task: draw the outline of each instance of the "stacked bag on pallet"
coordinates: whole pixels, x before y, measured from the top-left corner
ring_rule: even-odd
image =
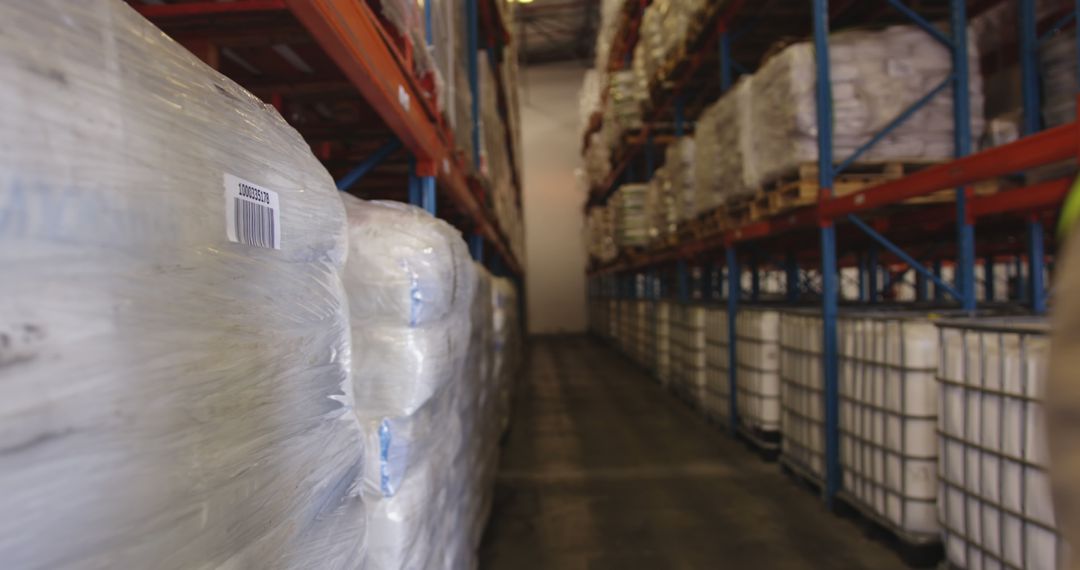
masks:
[[[646,208],[646,214],[648,221],[648,242],[665,241],[674,234],[678,222],[677,199],[668,175],[668,168],[664,166],[657,169],[647,185]]]
[[[458,557],[466,552],[467,528],[457,509],[474,495],[465,488],[470,474],[468,467],[456,467],[456,457],[470,445],[483,446],[480,440],[470,441],[466,423],[479,411],[460,409],[475,399],[484,382],[473,379],[470,331],[482,335],[470,318],[479,276],[457,231],[416,207],[394,202],[365,202],[346,196],[350,245],[345,281],[351,315],[353,352],[352,379],[357,401],[356,413],[364,429],[368,454],[364,489],[368,514],[368,568],[437,568],[446,552]]]
[[[1040,44],[1039,49],[1043,100],[1042,118],[1046,127],[1060,126],[1075,120],[1077,102],[1076,95],[1080,90],[1078,82],[1078,67],[1075,29],[1070,33],[1060,32]]]
[[[52,1],[0,7],[0,18],[16,27],[0,37],[0,100],[15,113],[3,121],[9,141],[0,157],[0,258],[8,272],[0,285],[0,377],[6,392],[0,407],[0,507],[23,515],[0,523],[0,560],[12,568],[471,568],[490,502],[499,436],[507,421],[510,381],[520,348],[514,288],[473,267],[459,233],[419,209],[395,203],[368,203],[342,196],[305,141],[268,106],[201,63],[119,1]],[[42,542],[59,531],[66,540]]]
[[[1049,343],[1046,320],[1031,318],[945,320],[939,324],[941,357],[937,367],[939,407],[938,515],[944,534],[947,561],[959,568],[1025,568],[1033,570],[1053,570],[1064,566],[1067,548],[1057,529],[1047,472],[1048,461],[1043,406]]]
[[[703,112],[695,127],[695,136],[697,143],[695,151],[695,187],[697,210],[701,212],[712,210],[723,204],[728,197],[744,195],[755,191],[758,180],[752,137],[754,136],[751,120],[750,110],[753,76],[742,77],[734,87]]]
[[[618,247],[615,241],[615,222],[614,218],[615,210],[611,205],[594,207],[587,214],[587,252],[591,258],[602,263],[613,261],[618,256]]]
[[[948,78],[952,68],[950,50],[928,38],[925,32],[914,26],[894,26],[878,31],[851,31],[834,34],[829,38],[834,127],[834,155],[838,161],[846,158],[910,106]],[[768,60],[754,76],[751,90],[750,121],[753,126],[753,158],[756,163],[757,186],[787,175],[804,162],[816,162],[818,157],[814,50],[811,42],[800,42],[790,46]],[[950,88],[946,88],[861,156],[862,161],[916,162],[946,160],[954,155],[952,95]],[[977,140],[983,132],[983,99],[977,52],[973,35],[969,33],[970,95],[973,140]]]
[[[648,189],[647,184],[627,184],[620,187],[613,196],[610,207],[614,209],[615,235],[615,243],[620,249],[632,247],[640,247],[648,244],[648,220],[645,206]]]
[[[694,24],[702,18],[707,2],[703,0],[658,0],[648,5],[643,14],[639,32],[641,37],[638,46],[642,46],[642,58],[645,76],[650,83],[655,80],[660,69],[672,61],[681,53],[689,39],[690,31],[694,28]]]
[[[366,452],[349,377],[350,353],[348,310],[341,277],[346,255],[345,212],[334,183],[303,140],[273,109],[202,63],[121,2],[112,0],[49,1],[0,3],[0,100],[6,110],[0,123],[0,375],[0,509],[0,564],[7,568],[358,568],[365,557],[365,506],[360,492]]]
[[[676,199],[676,211],[679,222],[694,218],[698,213],[695,189],[696,185],[695,174],[695,150],[694,137],[685,136],[679,138],[666,148],[666,157],[665,168],[671,183],[671,193]]]

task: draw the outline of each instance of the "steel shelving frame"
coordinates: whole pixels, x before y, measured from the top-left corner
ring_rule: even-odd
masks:
[[[162,27],[177,21],[204,21],[209,26],[218,25],[227,18],[266,14],[291,14],[332,61],[393,136],[338,180],[338,188],[346,191],[401,148],[409,154],[408,200],[435,214],[438,197],[449,201],[468,222],[472,232],[469,241],[480,262],[484,244],[489,244],[495,254],[488,256],[493,269],[520,277],[523,268],[510,249],[505,234],[485,201],[485,185],[477,163],[467,165],[457,152],[450,131],[431,100],[424,95],[420,79],[411,71],[410,57],[390,41],[391,35],[368,2],[361,0],[237,0],[226,2],[180,0],[164,4],[127,0],[143,16]],[[474,156],[479,157],[478,68],[483,62],[476,54],[482,45],[490,57],[510,37],[496,15],[495,0],[466,0],[469,56],[468,77],[473,96],[471,127]],[[213,65],[216,58],[197,51],[207,43],[189,35],[181,42]],[[511,159],[512,176],[520,204],[519,166]],[[426,4],[426,40],[432,41],[430,3]],[[500,110],[506,123],[505,86],[499,85]],[[271,93],[268,99],[280,109],[280,93]],[[513,140],[507,124],[507,145]]]
[[[817,204],[708,237],[622,259],[590,270],[589,293],[591,297],[656,300],[668,296],[686,304],[695,298],[707,302],[726,300],[729,332],[730,429],[733,435],[738,425],[734,326],[741,299],[760,300],[760,272],[766,264],[781,268],[786,282],[785,301],[816,299],[822,308],[826,471],[821,491],[824,501],[831,506],[842,488],[839,450],[837,322],[841,266],[858,267],[860,302],[873,303],[906,272],[915,271],[916,300],[928,301],[932,284],[934,301],[945,302],[947,295],[962,310],[973,311],[977,308],[975,222],[1019,215],[1025,221],[1026,251],[1014,257],[1018,267],[1027,263],[1026,301],[1033,313],[1046,312],[1044,223],[1050,221],[1073,183],[1069,178],[1054,179],[982,196],[974,195],[969,185],[1080,157],[1080,122],[1041,130],[1037,51],[1040,42],[1033,0],[1020,0],[1017,17],[1023,86],[1024,136],[1015,142],[972,154],[968,80],[967,1],[948,0],[949,32],[944,33],[900,0],[882,0],[952,52],[953,71],[945,81],[899,116],[851,156],[836,161],[833,154],[829,52],[830,0],[812,0],[812,37],[815,47],[818,142],[819,195]],[[852,194],[833,196],[833,177],[942,90],[952,87],[956,159]],[[740,2],[735,1],[715,26],[715,36],[702,44],[719,49],[721,89],[730,88],[736,66],[731,58],[732,31],[739,23]],[[1016,244],[995,245],[982,244],[986,298],[995,299],[993,270],[1002,256],[1016,254]],[[955,188],[955,202],[916,210],[900,206],[905,200]],[[927,246],[931,229],[954,226],[955,244],[946,254],[939,242],[920,254],[907,253],[912,246]],[[1080,21],[1080,0],[1048,29],[1043,37]],[[605,186],[594,190],[590,204],[604,203],[623,174],[617,170]],[[942,267],[947,253],[956,277],[951,284],[942,279]],[[838,244],[856,244],[861,250],[843,259],[838,253]],[[799,251],[798,243],[817,233],[817,249]],[[691,263],[699,265],[697,289],[692,285]],[[750,291],[744,291],[742,277],[750,273]],[[810,286],[815,268],[820,287]],[[647,118],[645,131],[658,114]],[[933,256],[932,266],[919,262]],[[671,98],[681,98],[677,87]],[[651,151],[646,140],[646,162]]]

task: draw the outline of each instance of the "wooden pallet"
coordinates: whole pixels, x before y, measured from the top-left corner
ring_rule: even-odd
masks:
[[[819,189],[818,178],[818,167],[816,163],[805,163],[800,165],[795,172],[765,184],[756,195],[754,204],[756,219],[776,216],[801,207],[812,205],[817,202]],[[853,164],[834,179],[833,196],[842,196],[852,194],[873,186],[901,178],[935,164],[931,162],[918,163],[900,162],[870,162]],[[947,203],[955,200],[955,192],[949,188],[929,195],[905,200],[903,204],[928,204]],[[998,181],[987,181],[974,185],[976,195],[992,194],[998,190]]]
[[[720,207],[705,213],[699,217],[701,225],[703,237],[709,237],[723,233],[732,227],[729,222],[726,205]]]

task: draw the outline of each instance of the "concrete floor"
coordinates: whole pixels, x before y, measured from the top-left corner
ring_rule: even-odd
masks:
[[[828,513],[818,498],[714,426],[708,424],[616,351],[589,337],[551,337],[534,340],[516,398],[513,425],[503,452],[492,517],[481,550],[481,568],[496,570],[661,569],[891,569],[904,567],[897,554],[870,538],[855,523]]]

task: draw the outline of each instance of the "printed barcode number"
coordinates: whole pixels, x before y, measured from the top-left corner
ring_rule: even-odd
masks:
[[[250,246],[272,249],[281,249],[281,208],[280,199],[277,192],[229,174],[225,174],[225,217],[227,238],[232,242]]]
[[[241,244],[274,249],[276,242],[275,235],[274,212],[272,208],[239,198],[234,198],[234,210],[236,234],[237,239]]]

